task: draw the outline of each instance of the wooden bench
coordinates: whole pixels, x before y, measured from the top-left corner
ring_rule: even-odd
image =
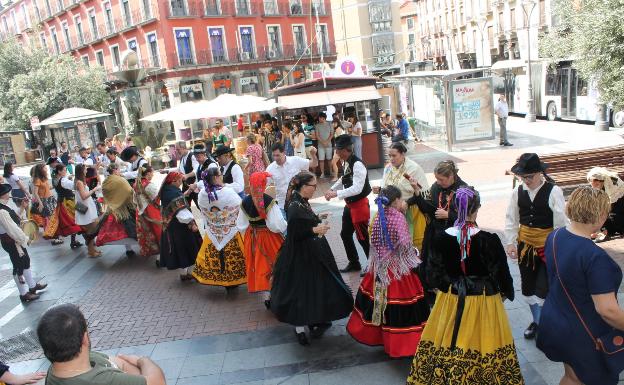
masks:
[[[573,187],[587,183],[587,174],[592,167],[604,167],[610,170],[618,173],[620,177],[624,177],[624,145],[605,147],[586,150],[540,155],[540,159],[548,165],[547,173],[556,183],[559,187]],[[518,180],[514,177],[514,188]],[[505,174],[512,174],[508,170]]]

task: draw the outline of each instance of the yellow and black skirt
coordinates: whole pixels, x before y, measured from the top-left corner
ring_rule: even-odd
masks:
[[[407,385],[429,385],[433,384],[448,385],[515,385],[524,384],[508,319],[499,293],[487,296],[485,291],[478,295],[465,295],[462,314],[460,314],[460,324],[456,326],[456,315],[461,307],[461,297],[449,290],[449,292],[439,292],[415,355],[407,381]]]
[[[199,283],[206,285],[221,286],[225,287],[232,286],[237,286],[247,282],[243,240],[240,234],[237,233],[221,250],[218,251],[208,236],[204,236],[204,240],[197,256],[194,270],[192,274]]]

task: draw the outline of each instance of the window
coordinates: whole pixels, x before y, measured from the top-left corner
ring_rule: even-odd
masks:
[[[328,33],[326,24],[318,24],[317,27],[317,44],[318,50],[317,48],[318,53],[328,54],[330,52],[329,41]]]
[[[277,58],[281,56],[281,35],[279,26],[268,26],[267,29],[269,47],[269,51],[267,54],[267,59]]]
[[[502,11],[500,11],[498,15],[499,31],[502,33],[504,30],[504,15]]]
[[[39,36],[40,36],[40,38],[41,48],[47,52],[49,52],[48,48],[47,43],[46,37],[44,32],[41,32]]]
[[[208,30],[213,63],[221,63],[227,61],[226,48],[224,37],[224,31],[222,27],[209,27]]]
[[[65,8],[64,3],[64,2],[65,1],[61,0],[56,1],[58,2],[58,6],[59,6],[58,10],[59,12],[63,10]]]
[[[517,29],[516,28],[516,12],[515,8],[511,8],[510,11],[510,28],[513,30]]]
[[[241,44],[240,51],[241,49],[241,60],[255,59],[255,50],[253,36],[253,27],[239,27],[239,31]]]
[[[175,29],[174,31],[175,35],[178,55],[179,63],[181,65],[189,65],[194,63],[193,57],[192,40],[191,29]]]
[[[410,33],[408,36],[408,44],[409,46],[413,46],[415,43],[415,35]]]
[[[51,6],[50,4],[50,0],[45,0],[47,12],[47,16],[50,17],[52,14]]]
[[[267,15],[279,15],[278,5],[277,4],[277,0],[264,0],[264,14]]]
[[[35,14],[37,18],[37,19],[40,23],[42,19],[41,13],[38,7],[37,1],[33,1],[33,5],[35,10]]]
[[[373,55],[376,59],[378,64],[389,64],[393,62],[394,48],[394,35],[384,35],[382,36],[373,36],[372,40],[373,46]]]
[[[414,22],[413,18],[407,18],[407,28],[409,29],[413,29],[414,27]]]
[[[301,0],[290,0],[290,14],[293,15],[302,15],[303,13],[303,9]]]
[[[82,25],[80,16],[76,16],[74,19],[74,23],[76,30],[78,42],[79,46],[84,45],[84,39]]]
[[[540,20],[540,26],[542,26],[546,25],[546,13],[545,0],[539,0],[539,4]]]
[[[135,39],[129,39],[131,40],[127,40],[127,48],[135,52],[140,58],[139,46],[138,48],[137,40]]]
[[[113,62],[114,67],[119,68],[120,64],[120,51],[118,45],[115,45],[110,47],[110,50]]]
[[[149,53],[151,61],[151,65],[154,67],[160,67],[160,65],[158,45],[156,33],[151,33],[147,35],[147,39],[149,49]]]
[[[96,60],[96,61],[98,64],[98,65],[103,67],[104,65],[104,55],[102,50],[100,50],[95,52]]]
[[[106,2],[105,4],[104,2],[104,10],[106,25],[108,35],[109,34],[111,34],[115,32],[114,28],[114,24],[111,6],[110,2]]]
[[[383,21],[392,21],[391,12],[391,7],[390,2],[386,3],[374,3],[369,5],[369,15],[370,19],[369,20],[371,23]]]
[[[250,93],[258,92],[258,76],[257,72],[253,71],[245,71],[239,80],[241,87],[241,91],[243,94]]]
[[[99,38],[97,23],[95,10],[91,8],[88,12],[90,27],[93,38],[93,40],[95,40]]]
[[[584,80],[580,78],[577,78],[577,96],[587,96],[588,94],[588,83]]]
[[[72,48],[71,39],[70,37],[68,23],[66,22],[62,22],[62,27],[64,36],[68,50],[71,50]]]
[[[550,68],[546,74],[545,83],[545,95],[550,96],[560,96],[561,94],[560,71],[555,71]]]
[[[323,0],[312,0],[311,7],[312,16],[313,15],[325,15],[325,10]]]
[[[11,10],[11,17],[13,25],[13,27],[15,32],[19,32],[20,30],[18,27],[17,19],[15,10]]]
[[[89,65],[89,56],[87,55],[85,55],[81,57],[83,64],[88,67]]]
[[[206,0],[206,15],[209,16],[216,16],[221,14],[221,10],[219,0]]]
[[[303,25],[293,25],[293,34],[295,46],[295,51],[296,55],[302,55],[305,51],[307,47],[306,41],[305,28]]]
[[[236,0],[235,4],[236,8],[236,14],[238,15],[242,15],[246,16],[251,15],[251,11],[250,6],[248,0]]]
[[[171,7],[171,15],[174,16],[187,16],[187,11],[186,7],[185,2],[184,0],[172,0],[170,1]]]
[[[132,25],[132,17],[129,4],[129,0],[122,0],[121,4],[124,18],[125,26],[128,27]]]
[[[152,18],[152,12],[151,7],[150,0],[142,0],[144,16],[144,20],[147,20]]]
[[[7,19],[4,15],[2,18],[2,20],[4,29],[8,34],[10,31],[8,24]]]
[[[51,27],[50,29],[51,39],[52,37],[55,53],[57,56],[61,52],[58,39],[56,32],[55,27]]]
[[[24,23],[24,28],[30,28],[31,26],[29,15],[25,4],[22,4],[21,6],[21,10]]]

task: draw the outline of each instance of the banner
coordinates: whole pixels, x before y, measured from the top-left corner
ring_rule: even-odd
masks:
[[[495,131],[492,83],[492,78],[478,78],[452,81],[449,85],[452,106],[451,117],[453,125],[453,143],[494,139]]]

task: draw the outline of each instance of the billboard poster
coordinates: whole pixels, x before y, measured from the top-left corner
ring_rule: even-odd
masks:
[[[453,81],[449,83],[451,99],[453,128],[453,143],[495,139],[495,133],[493,91],[492,78],[477,78]]]

